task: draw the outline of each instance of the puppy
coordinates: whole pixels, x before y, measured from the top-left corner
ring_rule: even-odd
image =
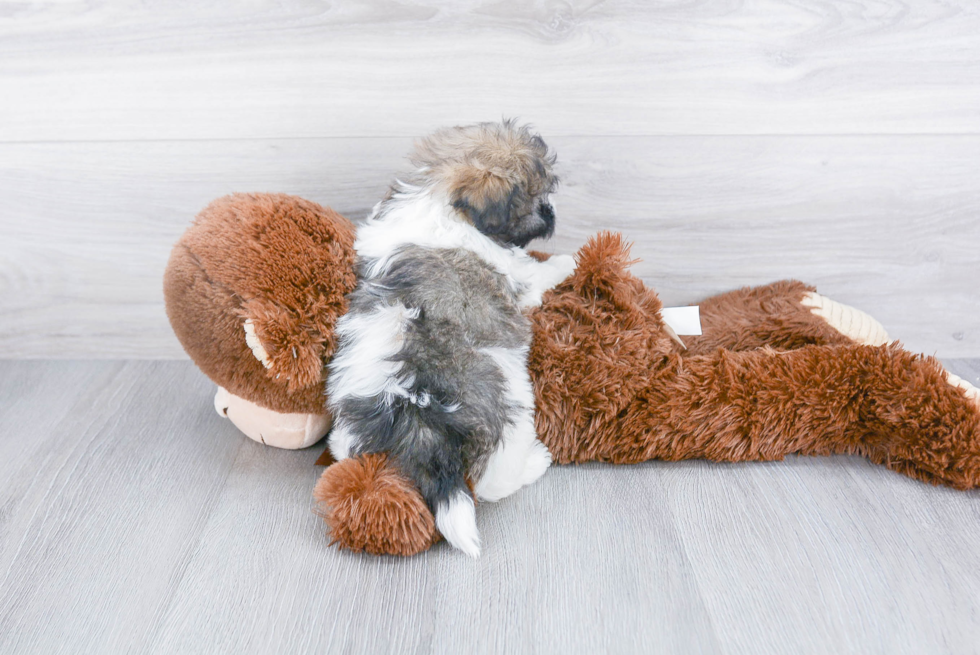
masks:
[[[573,273],[575,261],[566,254],[539,263],[522,249],[533,239],[552,235],[556,218],[549,196],[558,182],[552,170],[555,159],[539,136],[511,121],[443,129],[419,142],[409,160],[417,168],[410,182],[397,181],[358,232],[355,245],[359,258],[359,284],[350,297],[349,312],[336,323],[338,346],[329,368],[327,391],[334,424],[328,441],[335,459],[386,450],[400,471],[416,484],[434,514],[439,531],[455,547],[476,558],[480,550],[472,492],[481,500],[496,501],[537,480],[551,464],[550,452],[535,436],[533,392],[526,363],[532,330],[522,310],[540,304],[543,293]]]

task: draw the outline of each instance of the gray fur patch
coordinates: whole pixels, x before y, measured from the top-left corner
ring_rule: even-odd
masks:
[[[478,481],[516,411],[506,398],[506,382],[496,362],[480,349],[491,347],[511,349],[525,348],[531,341],[530,323],[518,308],[519,289],[513,289],[508,279],[472,252],[461,249],[433,249],[405,245],[392,258],[386,272],[373,278],[364,277],[350,297],[350,314],[368,314],[379,306],[400,304],[418,312],[407,324],[402,348],[393,359],[402,363],[398,379],[410,397],[343,398],[333,410],[344,419],[354,436],[351,454],[389,451],[404,474],[414,481],[432,509],[470,481]],[[370,267],[370,261],[361,261],[362,273]],[[338,345],[338,355],[346,349],[343,338]]]

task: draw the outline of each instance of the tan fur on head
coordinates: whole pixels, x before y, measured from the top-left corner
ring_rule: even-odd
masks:
[[[463,218],[480,228],[487,227],[491,232],[510,219],[533,214],[542,198],[554,190],[558,180],[552,171],[556,159],[543,140],[526,125],[520,126],[511,118],[498,123],[485,123],[441,129],[418,142],[410,158],[422,182],[444,193]]]

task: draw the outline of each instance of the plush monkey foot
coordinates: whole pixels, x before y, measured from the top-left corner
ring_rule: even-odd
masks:
[[[801,302],[806,307],[810,308],[811,313],[822,318],[832,327],[845,336],[862,345],[880,346],[890,342],[890,338],[882,325],[876,320],[867,314],[855,308],[840,303],[814,292],[807,292]]]
[[[862,345],[880,346],[890,342],[890,338],[882,325],[872,317],[862,311],[813,292],[807,292],[801,302],[806,307],[810,308],[811,313],[822,318],[832,327],[845,336]],[[969,382],[947,371],[947,380],[949,384],[963,391],[967,398],[980,408],[980,390]]]
[[[868,455],[872,460],[908,475],[935,484],[944,484],[960,489],[974,489],[980,487],[980,389],[945,370],[939,361],[931,357],[914,356],[907,368],[907,375],[889,379],[883,385],[879,383],[874,416],[887,428],[881,435],[889,435],[886,439],[863,440],[869,446]],[[902,386],[889,390],[887,386],[898,382]]]
[[[288,449],[298,449],[310,446],[321,440],[329,430],[331,425],[331,417],[325,414],[281,413],[263,407],[231,393],[219,386],[214,399],[215,409],[220,416],[230,419],[234,425],[248,437],[265,445]]]
[[[951,385],[963,391],[967,398],[970,400],[980,409],[980,390],[969,382],[951,373],[947,372],[947,382]]]
[[[415,486],[390,465],[385,454],[368,454],[334,463],[324,471],[314,490],[314,497],[319,503],[318,510],[329,527],[332,542],[356,552],[409,556],[427,550],[442,537],[436,532],[434,517]]]

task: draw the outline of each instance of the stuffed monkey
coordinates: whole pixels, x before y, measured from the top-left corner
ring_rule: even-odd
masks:
[[[629,249],[619,236],[602,232],[576,254],[578,269],[529,314],[535,332],[528,364],[535,389],[537,432],[558,465],[601,460],[617,464],[698,458],[720,461],[778,460],[788,455],[858,454],[918,480],[967,490],[980,484],[980,390],[945,371],[937,359],[905,352],[872,317],[818,295],[813,288],[792,280],[723,294],[700,302],[703,335],[678,339],[663,322],[658,295],[629,273]],[[343,296],[354,287],[353,227],[340,215],[311,203],[284,195],[239,195],[210,204],[175,247],[165,280],[168,313],[176,333],[195,362],[220,386],[215,406],[253,438],[271,445],[300,448],[322,438],[329,428],[323,393],[323,368],[333,351],[332,325],[345,309]],[[408,555],[424,550],[440,539],[431,513],[418,492],[381,453],[334,462],[323,473],[314,491],[334,543],[354,551]]]

